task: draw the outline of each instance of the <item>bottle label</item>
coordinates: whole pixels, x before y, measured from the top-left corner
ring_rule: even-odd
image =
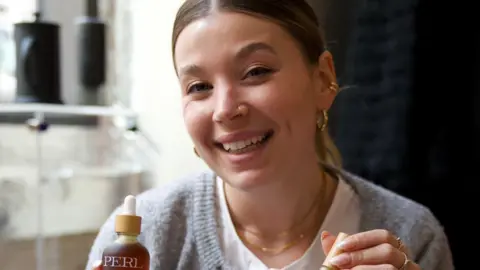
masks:
[[[103,266],[105,267],[116,268],[123,268],[138,269],[142,269],[144,265],[140,265],[138,259],[134,257],[114,256],[104,256],[103,262]]]

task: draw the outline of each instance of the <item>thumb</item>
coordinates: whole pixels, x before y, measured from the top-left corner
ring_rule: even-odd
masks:
[[[323,231],[321,234],[321,239],[323,251],[326,256],[330,251],[337,237],[334,235],[333,235],[327,231]]]
[[[102,270],[102,261],[100,260],[98,260],[94,262],[93,265],[93,270]]]

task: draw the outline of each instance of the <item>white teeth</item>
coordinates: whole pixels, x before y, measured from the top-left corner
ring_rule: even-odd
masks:
[[[256,144],[263,141],[266,137],[265,135],[261,136],[258,136],[247,140],[230,143],[223,144],[223,148],[227,151],[234,151],[241,150],[251,145]]]

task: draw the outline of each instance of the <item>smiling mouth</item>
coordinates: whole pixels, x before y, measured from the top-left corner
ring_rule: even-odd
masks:
[[[273,131],[269,131],[263,135],[251,138],[252,139],[245,140],[229,143],[222,144],[220,143],[216,143],[217,147],[226,152],[233,154],[240,154],[254,150],[264,145],[270,140],[273,135]]]

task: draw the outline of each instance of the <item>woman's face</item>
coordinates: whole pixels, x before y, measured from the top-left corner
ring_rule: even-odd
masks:
[[[273,22],[244,14],[222,12],[194,22],[185,28],[178,38],[175,51],[175,61],[182,90],[182,97],[184,120],[189,133],[201,158],[221,177],[232,185],[246,190],[293,174],[307,164],[316,163],[315,142],[316,122],[322,109],[328,109],[335,95],[325,91],[330,82],[326,78],[331,75],[331,59],[328,53],[326,60],[320,59],[320,65],[315,67],[307,63],[296,41],[282,28]]]

